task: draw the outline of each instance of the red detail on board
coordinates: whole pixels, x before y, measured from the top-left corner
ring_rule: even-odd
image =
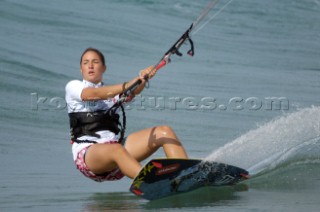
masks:
[[[250,177],[250,175],[243,173],[241,173],[240,176],[246,179],[249,179]]]
[[[169,166],[164,166],[163,168],[159,168],[156,172],[155,175],[162,175],[177,171],[180,167],[180,164],[176,163],[178,164],[167,165]]]
[[[158,162],[154,162],[153,160],[152,164],[157,168],[162,168],[164,166],[160,163]]]
[[[143,192],[141,190],[137,189],[134,189],[131,191],[135,194],[139,196],[143,195]]]

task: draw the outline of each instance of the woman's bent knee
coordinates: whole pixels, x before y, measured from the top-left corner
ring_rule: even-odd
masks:
[[[160,125],[162,126],[158,126],[157,125],[156,130],[160,135],[161,136],[163,137],[174,134],[174,132],[172,128],[170,126],[166,125]]]
[[[170,126],[166,125],[164,125],[156,127],[157,136],[159,139],[158,141],[164,142],[164,144],[169,143],[178,145],[182,145],[180,141],[176,135],[174,131]]]

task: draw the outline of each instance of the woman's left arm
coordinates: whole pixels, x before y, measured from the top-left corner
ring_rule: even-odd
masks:
[[[148,80],[149,80],[155,75],[156,71],[157,70],[153,67],[155,66],[150,66],[140,71],[139,76],[137,79],[138,80],[139,78],[142,82],[136,89],[134,92],[134,95],[136,95],[140,94],[145,87],[146,83],[147,83],[145,79],[144,80],[144,76],[148,75]]]
[[[141,80],[141,84],[134,90],[134,95],[136,95],[140,94],[145,87],[146,83],[147,83],[145,79],[144,80],[144,76],[148,75],[148,79],[151,79],[156,73],[156,68],[155,70],[154,66],[149,66],[149,67],[144,69],[140,71],[139,77],[136,77],[130,81],[131,82],[126,83],[125,87],[126,89],[130,87],[132,85],[138,80],[140,79]]]

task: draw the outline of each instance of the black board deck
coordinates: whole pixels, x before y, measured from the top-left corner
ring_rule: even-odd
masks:
[[[248,179],[249,177],[248,171],[238,167],[222,163],[219,163],[211,161],[205,161],[198,159],[153,159],[146,164],[134,180],[129,190],[136,195],[145,199],[152,200],[157,199],[176,194],[190,191],[203,186],[215,186],[232,185],[237,183],[242,180]]]

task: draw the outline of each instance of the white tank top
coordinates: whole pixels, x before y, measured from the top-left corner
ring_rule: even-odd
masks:
[[[82,81],[78,80],[73,80],[68,82],[65,88],[65,98],[67,105],[68,113],[79,112],[94,112],[98,110],[107,110],[113,106],[115,102],[119,99],[119,95],[113,98],[107,100],[85,101],[82,100],[81,97],[82,90],[87,87],[102,87],[103,83],[101,82],[97,84],[92,83],[85,80]],[[107,130],[103,130],[105,131],[101,131],[95,132],[100,135],[100,138],[95,137],[86,135],[78,138],[78,140],[86,140],[95,141],[99,143],[105,143],[113,141],[118,141],[119,136]],[[73,143],[72,147],[73,157],[74,161],[77,156],[79,151],[88,146],[93,144],[89,143]]]

